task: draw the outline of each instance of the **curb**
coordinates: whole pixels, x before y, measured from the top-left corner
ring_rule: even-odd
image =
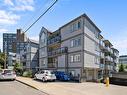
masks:
[[[38,90],[43,93],[47,95],[52,95],[50,94],[49,94],[33,86],[21,81],[16,79],[16,81],[18,81],[19,82],[32,88]]]
[[[16,81],[17,81],[28,86],[37,90],[39,90],[39,89],[33,86],[21,81],[16,79]]]

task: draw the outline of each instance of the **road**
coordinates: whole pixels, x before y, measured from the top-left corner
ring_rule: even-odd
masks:
[[[46,94],[40,91],[25,85],[16,81],[0,81],[0,95],[46,95]]]

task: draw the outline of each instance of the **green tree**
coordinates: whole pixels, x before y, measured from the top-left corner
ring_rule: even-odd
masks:
[[[127,65],[125,67],[127,70]]]
[[[22,75],[23,69],[23,65],[22,67],[21,63],[17,63],[17,61],[14,65],[14,70],[17,74],[18,75]]]
[[[124,72],[124,70],[125,72],[124,67],[122,63],[119,68],[119,72]]]
[[[4,53],[0,53],[0,68],[4,68],[5,61],[5,57],[6,58]]]

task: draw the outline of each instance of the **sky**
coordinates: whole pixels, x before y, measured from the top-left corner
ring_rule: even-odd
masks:
[[[54,7],[49,11],[26,33],[29,38],[36,40],[38,40],[40,31],[42,26],[46,27],[48,30],[53,31],[57,30],[58,28],[77,17],[83,14],[84,13],[86,13],[102,32],[101,33],[105,38],[106,39],[110,40],[114,47],[118,49],[120,53],[120,55],[124,55],[127,54],[127,0],[58,0],[58,1]],[[55,1],[53,0],[0,0],[0,49],[2,49],[2,43],[3,39],[2,37],[3,33],[16,33],[16,29],[17,29],[21,28],[24,32],[47,8],[49,6]]]

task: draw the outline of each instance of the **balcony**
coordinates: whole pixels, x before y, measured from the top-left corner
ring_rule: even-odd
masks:
[[[61,47],[63,48],[59,48],[55,50],[51,51],[48,52],[48,56],[57,56],[68,52],[68,51],[67,47]]]
[[[105,66],[105,65],[100,63],[100,69],[104,70]]]
[[[49,45],[60,42],[61,41],[61,37],[56,37],[54,38],[53,38],[49,40],[48,41],[48,45]]]

